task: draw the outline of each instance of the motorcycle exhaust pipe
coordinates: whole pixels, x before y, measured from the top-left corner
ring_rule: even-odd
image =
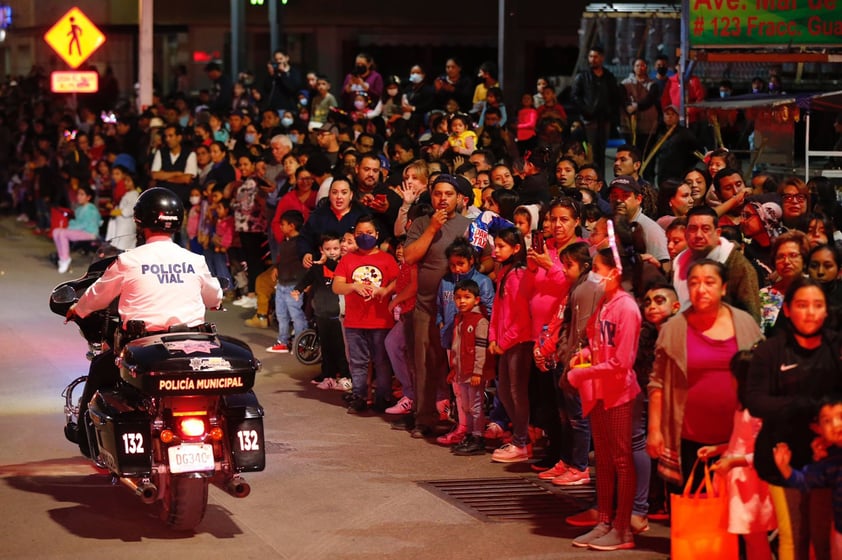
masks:
[[[245,498],[250,494],[251,488],[248,482],[244,479],[240,477],[234,477],[226,483],[225,490],[234,497],[239,498]]]
[[[120,481],[137,495],[138,495],[143,503],[148,505],[154,503],[156,499],[158,491],[157,487],[152,483],[147,481],[137,484],[134,480],[124,477],[119,479]]]

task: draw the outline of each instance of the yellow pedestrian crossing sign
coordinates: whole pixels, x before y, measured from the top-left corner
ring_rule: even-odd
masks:
[[[44,36],[45,40],[62,59],[72,68],[77,68],[95,51],[105,42],[105,37],[102,33],[87,17],[78,7],[73,7],[49,29]]]

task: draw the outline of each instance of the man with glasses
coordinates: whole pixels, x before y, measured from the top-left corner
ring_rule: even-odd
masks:
[[[339,130],[336,124],[332,123],[325,123],[315,131],[317,143],[319,147],[327,157],[332,167],[336,165],[338,158],[340,149],[338,141]]]
[[[595,202],[603,214],[611,214],[611,206],[606,197],[606,193],[602,192],[605,183],[597,167],[593,164],[585,164],[580,167],[578,172],[575,177],[575,186],[579,189],[585,188],[590,190],[597,194]]]
[[[760,323],[760,306],[758,278],[753,267],[735,244],[720,236],[719,219],[715,210],[706,206],[691,208],[687,216],[688,223],[684,233],[688,247],[676,257],[673,267],[673,282],[683,311],[690,306],[689,293],[687,285],[687,273],[693,262],[706,258],[718,261],[725,266],[727,273],[727,288],[724,301],[748,312]]]

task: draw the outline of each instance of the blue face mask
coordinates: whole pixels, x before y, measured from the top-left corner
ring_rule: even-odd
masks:
[[[186,127],[189,123],[189,115],[185,116],[180,116],[178,120],[180,126],[182,127]]]
[[[308,99],[306,98],[302,98],[299,100],[299,104],[303,107],[306,107],[308,104]]]
[[[256,134],[252,133],[249,133],[245,134],[245,139],[246,143],[250,144],[254,144],[256,142],[257,138]]]
[[[288,136],[291,142],[294,144],[298,143],[299,139],[299,136],[296,134],[289,134]]]
[[[377,244],[377,237],[367,234],[360,234],[355,236],[355,240],[358,247],[359,248],[365,251],[373,249]]]
[[[281,121],[282,126],[286,128],[287,128],[293,125],[294,119],[290,118],[286,117],[288,118],[282,118]]]
[[[423,78],[422,74],[416,73],[411,73],[409,77],[409,81],[416,84],[421,82]]]

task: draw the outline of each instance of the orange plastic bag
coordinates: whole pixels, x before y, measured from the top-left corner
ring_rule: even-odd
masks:
[[[720,482],[715,489],[707,460],[704,469],[706,477],[695,493],[691,493],[694,479],[692,473],[686,484],[682,495],[671,495],[671,557],[676,560],[736,560],[738,556],[738,536],[728,533],[728,498],[724,490],[724,480],[721,476],[716,479]]]

